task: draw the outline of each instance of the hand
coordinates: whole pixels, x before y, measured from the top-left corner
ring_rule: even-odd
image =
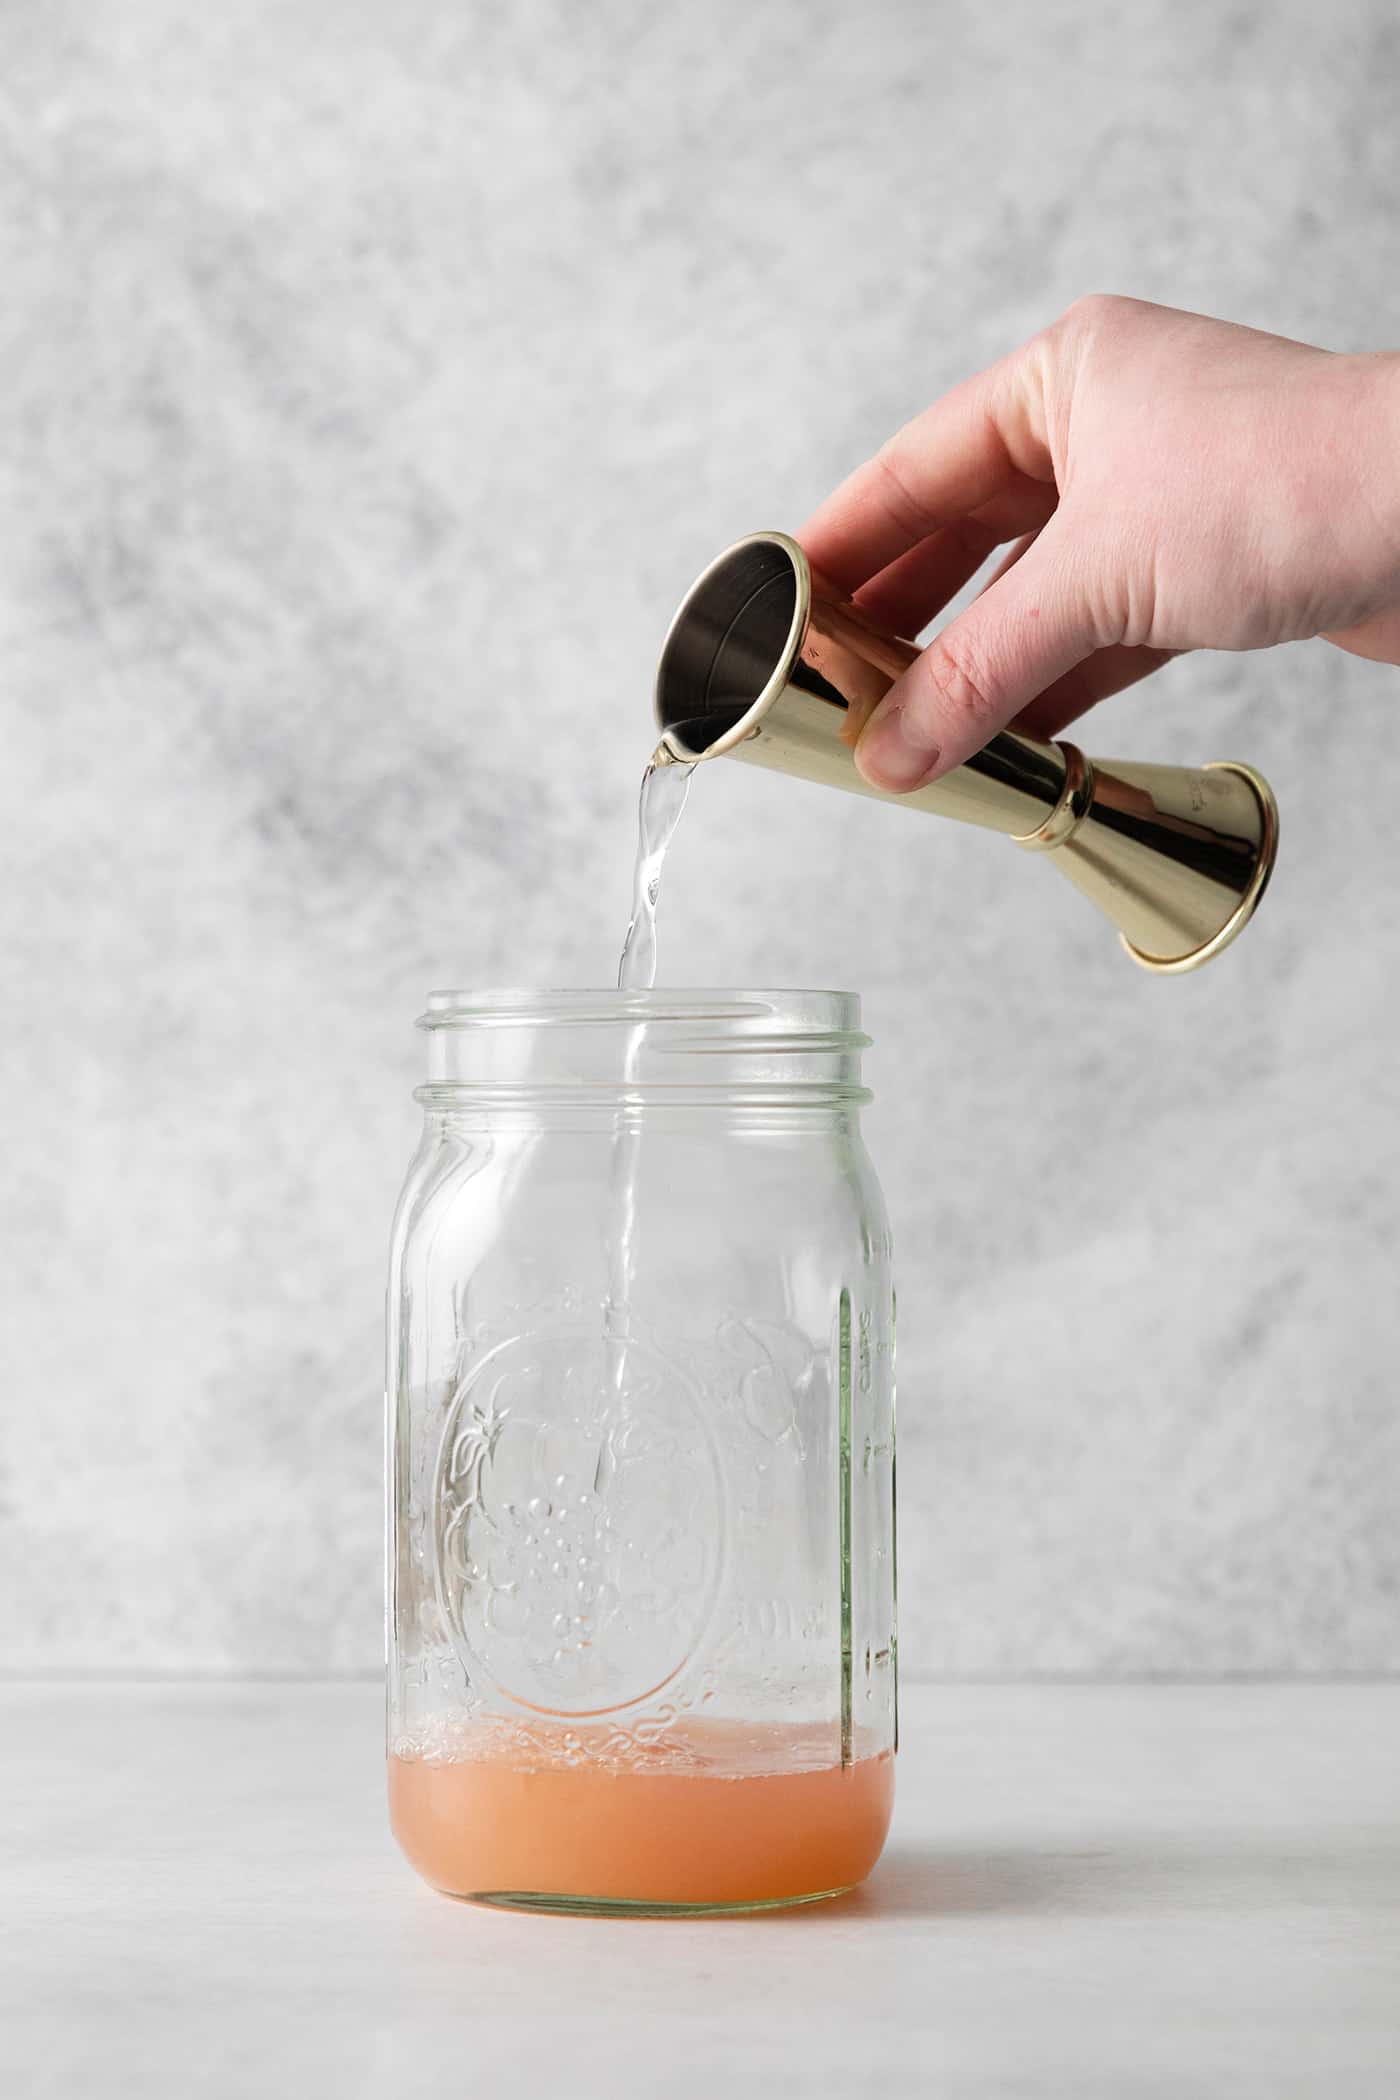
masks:
[[[1319,634],[1357,653],[1400,664],[1400,354],[1339,355],[1211,319],[1126,299],[1098,296],[1080,302],[1032,342],[939,400],[893,437],[818,509],[799,536],[815,567],[885,626],[914,635],[964,586],[997,545],[1016,542],[982,594],[937,636],[876,709],[857,746],[857,764],[878,787],[909,791],[962,763],[1007,724],[1046,737],[1183,649],[1252,649]]]

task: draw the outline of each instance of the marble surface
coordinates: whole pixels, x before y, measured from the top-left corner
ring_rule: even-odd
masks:
[[[442,2090],[681,2100],[714,2094],[1013,2100],[1334,2100],[1391,2100],[1400,2084],[1400,1686],[923,1687],[906,1698],[895,1825],[885,1858],[864,1891],[834,1904],[752,1920],[617,1923],[510,1916],[452,1903],[422,1886],[396,1855],[384,1823],[379,1698],[369,1686],[215,1685],[9,1687],[0,1692],[0,2079],[27,2100],[236,2100],[250,2093],[333,2092],[348,2100]]]
[[[714,550],[755,525],[793,523],[900,420],[1090,289],[1127,290],[1339,345],[1400,343],[1400,32],[1389,0],[1231,5],[1199,0],[984,6],[725,0],[687,9],[407,0],[327,11],[320,0],[109,0],[101,8],[0,8],[0,689],[3,693],[0,1137],[5,1163],[0,1441],[0,1662],[15,1670],[357,1671],[379,1656],[380,1322],[388,1215],[413,1140],[414,1016],[432,985],[609,981],[623,925],[651,666],[675,601]],[[1376,1672],[1400,1667],[1400,1446],[1393,1290],[1400,1228],[1393,839],[1400,675],[1316,645],[1258,658],[1187,661],[1101,711],[1091,749],[1257,761],[1284,804],[1283,860],[1258,926],[1199,980],[1147,981],[1054,875],[991,840],[730,767],[697,783],[663,906],[663,977],[675,983],[834,983],[864,993],[878,1100],[869,1120],[900,1247],[904,1652],[913,1673]]]

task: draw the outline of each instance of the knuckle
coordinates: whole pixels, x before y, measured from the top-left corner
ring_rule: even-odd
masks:
[[[1065,311],[1057,325],[1063,329],[1091,333],[1096,332],[1119,315],[1128,302],[1119,295],[1104,293],[1091,293],[1079,296]]]
[[[926,652],[923,660],[928,684],[936,698],[939,714],[946,719],[959,719],[979,727],[988,724],[995,726],[1000,696],[998,683],[986,662],[961,639],[947,640],[939,638]]]
[[[874,465],[880,477],[883,498],[897,525],[915,537],[925,537],[933,528],[929,513],[911,488],[903,456],[903,434],[899,433],[886,442],[874,456]]]

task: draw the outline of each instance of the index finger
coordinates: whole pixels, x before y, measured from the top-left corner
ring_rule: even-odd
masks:
[[[815,567],[841,590],[851,593],[924,538],[980,508],[1016,481],[1053,479],[1031,361],[1022,350],[954,388],[902,428],[818,507],[796,535]]]

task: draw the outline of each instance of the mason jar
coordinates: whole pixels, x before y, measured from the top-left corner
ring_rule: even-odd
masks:
[[[393,1830],[413,1866],[446,1893],[513,1908],[650,1914],[745,1910],[815,1900],[857,1885],[877,1861],[891,1815],[896,1722],[893,1308],[888,1220],[861,1132],[859,1001],[836,991],[434,994],[420,1023],[429,1045],[423,1133],[396,1215],[389,1296],[389,1787]]]

